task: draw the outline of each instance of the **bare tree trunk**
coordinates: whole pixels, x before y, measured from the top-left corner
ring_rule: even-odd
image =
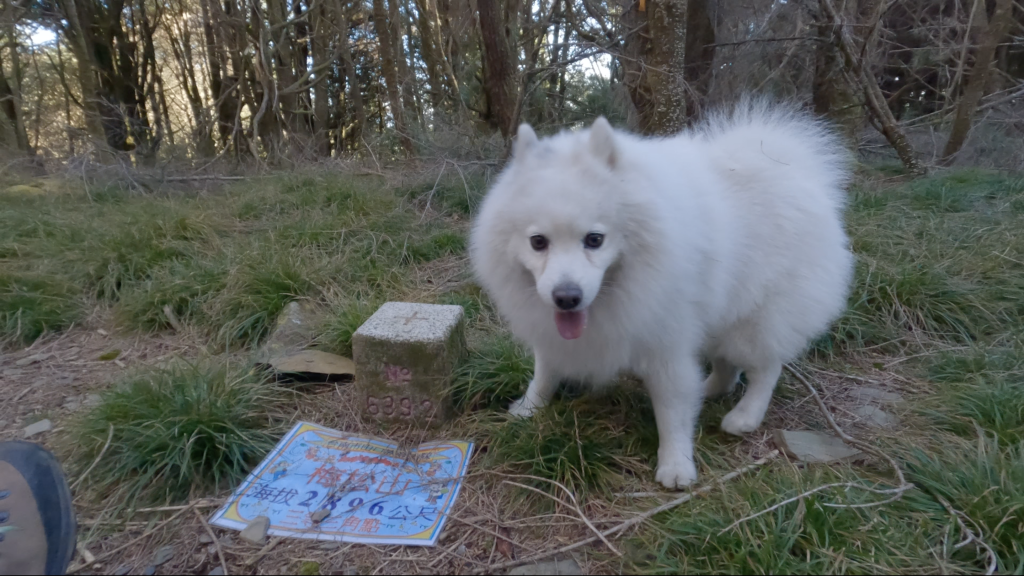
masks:
[[[977,52],[966,87],[957,106],[955,119],[940,162],[944,166],[951,165],[956,155],[964,145],[971,128],[972,117],[982,97],[984,96],[996,50],[1000,42],[1008,33],[1012,18],[1013,0],[996,0],[995,11],[980,38],[980,46]]]
[[[24,114],[22,85],[23,78],[15,29],[15,19],[13,14],[4,14],[4,29],[0,31],[0,105],[12,128],[14,135],[16,148],[30,157],[35,157],[35,152],[29,140]],[[10,78],[4,77],[3,49],[9,49],[11,74]],[[5,10],[14,10],[14,5],[8,5]]]
[[[413,144],[408,132],[404,114],[396,51],[396,42],[397,30],[395,22],[391,22],[388,16],[388,8],[385,4],[385,0],[373,0],[373,21],[379,44],[381,59],[381,73],[384,78],[388,101],[395,126],[404,150],[408,154],[412,154],[414,150]],[[389,0],[394,3],[398,0]]]
[[[689,89],[686,112],[688,120],[692,123],[698,118],[703,107],[710,87],[715,50],[715,24],[712,17],[715,7],[714,0],[686,0],[686,21],[684,67],[684,77]]]
[[[313,124],[312,128],[315,154],[319,157],[325,158],[330,156],[330,112],[328,92],[329,84],[325,81],[318,81],[313,88]],[[331,22],[336,19],[328,17],[328,9],[323,5],[315,5],[310,14],[312,53],[314,69],[327,63],[331,57],[328,47],[331,37]],[[347,42],[347,38],[341,38],[342,42]]]
[[[362,89],[352,54],[349,39],[350,16],[348,12],[339,8],[339,13],[343,15],[340,19],[342,28],[341,37],[337,40],[341,43],[339,47],[347,78],[347,90],[348,98],[352,105],[355,117],[355,122],[350,134],[345,134],[351,138],[354,148],[358,148],[363,132],[367,125],[367,117],[362,93]]]
[[[519,87],[519,78],[516,49],[516,24],[517,7],[508,4],[514,4],[516,0],[477,0],[484,64],[484,88],[488,98],[488,114],[491,125],[499,129],[503,137],[508,141],[514,136]]]
[[[897,154],[904,166],[912,173],[921,174],[924,170],[917,158],[914,150],[889,108],[877,82],[856,52],[856,44],[848,31],[843,18],[838,12],[830,0],[820,0],[822,7],[838,32],[836,38],[840,52],[844,60],[844,64],[852,79],[859,84],[863,92],[869,110],[880,126],[880,130]],[[880,1],[874,17],[870,20],[872,28],[877,25],[887,4]],[[870,46],[866,46],[860,51],[865,54],[870,53]],[[871,41],[872,35],[869,31],[867,41]]]
[[[635,110],[636,129],[644,134],[653,135],[675,134],[687,124],[684,65],[686,16],[683,3],[678,0],[649,0],[639,3],[626,0],[626,9],[622,17],[624,27],[631,32],[625,37],[623,54],[619,61],[625,73],[624,81]]]

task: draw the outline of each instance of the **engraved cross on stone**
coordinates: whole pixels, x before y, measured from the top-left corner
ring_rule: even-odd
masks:
[[[404,325],[408,326],[410,322],[414,320],[424,321],[429,319],[423,318],[418,318],[418,311],[414,311],[412,315],[404,318],[403,326]]]

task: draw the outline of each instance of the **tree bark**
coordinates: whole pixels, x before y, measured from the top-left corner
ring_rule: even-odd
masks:
[[[878,84],[856,52],[856,45],[845,24],[844,19],[836,9],[830,0],[819,0],[824,11],[837,31],[836,39],[838,48],[843,57],[844,65],[853,81],[858,83],[864,94],[866,103],[870,112],[877,121],[883,135],[895,151],[903,164],[912,173],[921,175],[925,171],[917,158],[914,150],[889,108]],[[878,22],[887,2],[878,2],[874,17],[869,21],[874,24]],[[869,44],[861,52],[866,54],[870,52]],[[866,40],[870,41],[873,35],[869,32]]]
[[[685,70],[684,66],[686,18],[685,7],[681,0],[650,0],[640,3],[628,1],[623,17],[624,27],[632,32],[625,38],[623,54],[618,60],[624,71],[624,81],[636,112],[634,128],[646,135],[665,135],[677,133],[687,124],[687,108],[685,92]]]
[[[518,7],[509,4],[516,4],[516,0],[477,0],[484,64],[484,87],[488,101],[488,113],[490,124],[500,130],[503,137],[507,142],[514,135],[519,87],[518,60],[516,49],[516,35]]]
[[[388,15],[388,8],[383,0],[372,0],[374,28],[377,34],[381,59],[381,73],[384,79],[388,102],[395,128],[403,148],[407,154],[411,155],[415,150],[407,128],[402,98],[397,59],[396,49],[397,23],[391,21]],[[389,0],[395,2],[398,0]]]
[[[684,64],[684,77],[689,89],[686,112],[689,122],[693,123],[700,115],[708,94],[712,77],[712,68],[715,52],[715,26],[712,16],[715,7],[713,0],[686,0],[686,22]]]
[[[940,163],[945,166],[951,165],[956,155],[963,147],[971,128],[972,118],[980,101],[985,94],[985,89],[989,79],[994,58],[999,43],[1008,33],[1012,18],[1013,0],[996,0],[995,10],[980,38],[980,45],[967,83],[956,109],[956,114],[949,138],[946,143]]]

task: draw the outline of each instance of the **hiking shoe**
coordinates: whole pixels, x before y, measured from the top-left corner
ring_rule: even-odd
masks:
[[[75,549],[76,541],[76,524],[70,491],[59,463],[51,453],[37,444],[19,441],[0,442],[0,574],[63,575],[67,569]]]

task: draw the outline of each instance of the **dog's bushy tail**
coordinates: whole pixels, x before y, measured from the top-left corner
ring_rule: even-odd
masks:
[[[719,157],[735,163],[737,170],[789,172],[802,178],[814,178],[817,185],[834,192],[834,199],[841,204],[845,204],[842,192],[851,177],[853,156],[831,125],[792,105],[774,102],[765,98],[748,97],[742,97],[736,105],[713,112],[697,129],[699,136],[707,142]]]

